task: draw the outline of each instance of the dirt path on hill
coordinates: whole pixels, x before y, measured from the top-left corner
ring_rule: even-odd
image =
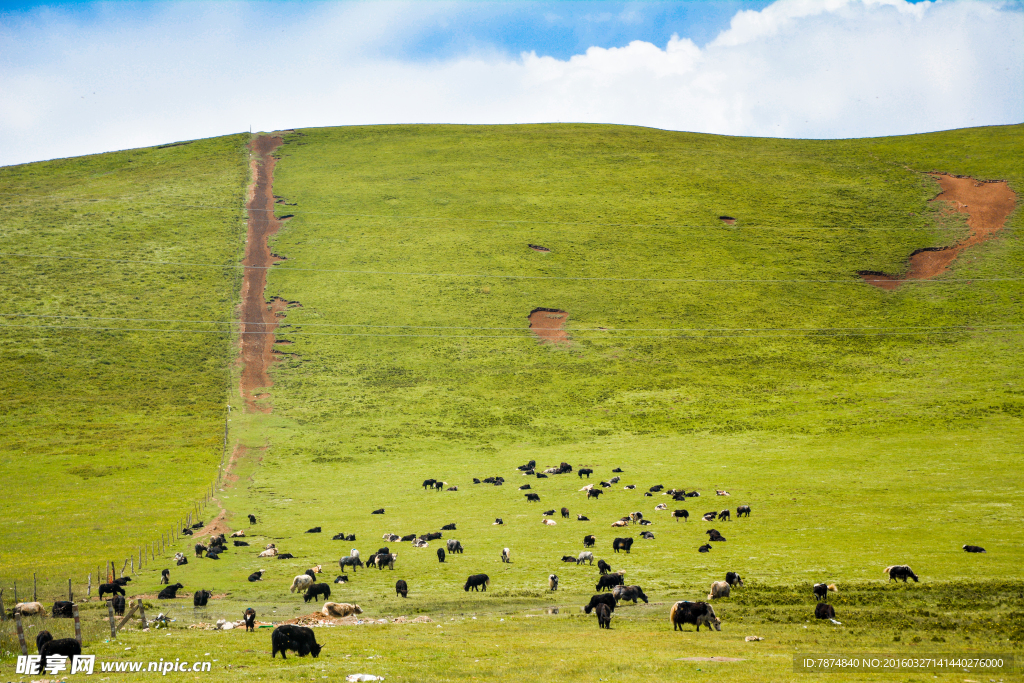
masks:
[[[240,381],[241,394],[249,411],[265,413],[271,412],[271,405],[258,402],[269,397],[256,391],[273,385],[268,370],[273,360],[274,333],[285,310],[290,303],[276,298],[268,305],[265,296],[267,270],[282,259],[272,254],[267,242],[279,229],[283,222],[274,217],[273,174],[276,161],[272,154],[284,142],[281,136],[266,135],[255,138],[249,145],[252,155],[250,162],[253,182],[249,189],[247,242],[243,261],[244,273],[241,294],[241,329],[240,356],[243,366]]]
[[[965,250],[990,239],[1003,228],[1007,219],[1016,206],[1016,196],[1005,181],[978,181],[969,177],[932,173],[931,177],[937,180],[942,192],[931,201],[945,202],[949,205],[948,212],[966,213],[971,234],[968,238],[950,247],[921,249],[911,254],[906,273],[900,277],[877,272],[863,271],[857,273],[869,284],[887,290],[894,290],[904,281],[932,278],[947,271],[954,260]]]

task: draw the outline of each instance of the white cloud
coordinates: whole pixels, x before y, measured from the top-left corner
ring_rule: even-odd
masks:
[[[853,137],[894,134],[1024,121],[1024,13],[1019,5],[967,2],[907,4],[901,0],[781,0],[759,12],[739,11],[725,31],[703,48],[675,36],[663,47],[637,40],[623,47],[594,47],[565,61],[531,53],[510,57],[487,45],[462,58],[419,62],[389,57],[415,39],[423,25],[451,20],[456,5],[437,3],[362,3],[316,6],[295,16],[296,5],[209,5],[193,3],[150,6],[147,15],[125,17],[118,4],[103,6],[89,21],[47,10],[0,25],[0,165],[242,131],[330,125],[412,122],[507,123],[574,121],[630,124],[725,134],[797,137]]]

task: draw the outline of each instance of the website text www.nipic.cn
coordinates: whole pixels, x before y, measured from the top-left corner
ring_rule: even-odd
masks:
[[[69,657],[58,655],[48,655],[45,667],[41,667],[41,657],[38,655],[18,656],[15,673],[25,675],[38,675],[44,673],[55,675],[62,674],[83,674],[90,675],[96,672],[96,655],[76,655]],[[99,662],[99,673],[136,673],[143,672],[165,674],[176,672],[210,672],[213,664],[209,661],[183,661],[179,658],[172,661],[163,659],[148,662],[118,661]]]

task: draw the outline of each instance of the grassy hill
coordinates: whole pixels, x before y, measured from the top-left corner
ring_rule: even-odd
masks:
[[[292,576],[319,562],[333,578],[339,555],[389,544],[400,555],[395,572],[359,571],[333,598],[360,603],[370,616],[420,613],[457,618],[453,638],[351,629],[329,631],[332,653],[425,645],[431,655],[388,671],[413,678],[526,675],[517,648],[556,647],[568,661],[552,677],[572,681],[595,647],[593,622],[574,616],[592,593],[597,571],[558,561],[580,552],[583,534],[597,535],[595,553],[644,587],[653,605],[616,615],[618,627],[647,641],[653,669],[638,660],[616,670],[657,680],[683,675],[700,666],[670,662],[674,642],[713,653],[744,651],[740,627],[769,632],[775,658],[809,647],[914,648],[914,639],[966,648],[1020,638],[1022,377],[1021,364],[1021,211],[1017,209],[1000,235],[968,252],[943,276],[885,291],[863,283],[857,271],[901,273],[912,251],[952,244],[968,234],[964,219],[929,201],[940,191],[928,171],[1004,180],[1021,193],[1024,126],[1009,126],[870,140],[812,141],[730,138],[613,126],[388,126],[305,130],[287,134],[274,175],[280,215],[292,215],[271,245],[286,260],[270,271],[266,296],[293,301],[279,330],[270,415],[245,413],[230,375],[234,348],[229,334],[2,331],[26,351],[4,357],[3,376],[21,378],[5,404],[4,429],[23,444],[4,453],[2,464],[18,482],[42,471],[61,477],[61,488],[35,476],[30,492],[46,506],[22,532],[23,500],[1,506],[4,527],[22,534],[1,551],[4,567],[63,566],[116,539],[93,532],[72,547],[54,547],[51,519],[69,494],[88,490],[91,513],[129,528],[168,526],[183,512],[165,501],[196,494],[216,475],[225,400],[234,405],[229,442],[241,445],[234,478],[218,495],[230,526],[250,532],[252,546],[173,570],[189,591],[204,587],[228,594],[206,616],[235,616],[244,604],[280,618],[314,609],[286,590]],[[238,260],[246,157],[237,136],[179,147],[0,170],[0,192],[92,197],[73,184],[131,159],[136,178],[82,186],[125,214],[143,200],[131,222],[113,224],[88,250],[79,240],[105,227],[98,214],[76,219],[74,230],[47,232],[69,208],[25,202],[21,229],[3,232],[4,250],[223,264]],[[77,315],[227,321],[238,290],[236,270],[176,269],[136,263],[114,282],[110,263],[48,270],[24,259],[6,312],[69,313],[44,304],[63,292],[81,292]],[[715,607],[733,631],[714,648],[687,636],[666,638],[668,603],[699,598],[729,569],[747,578],[746,592]],[[598,501],[586,501],[575,475],[528,480],[514,467],[529,460],[594,467],[594,484],[621,466],[624,479]],[[453,521],[466,552],[439,565],[434,550],[380,541],[382,533],[425,533]],[[838,582],[842,630],[803,632],[816,581]],[[638,540],[629,557],[611,552],[611,539],[640,529],[612,530],[611,522],[636,509],[654,521],[655,540]],[[538,307],[568,312],[568,345],[540,344],[526,318]],[[881,588],[885,565],[910,563],[925,583]],[[167,220],[147,251],[128,242],[146,215]],[[704,524],[698,514],[744,503],[754,508],[750,519]],[[766,680],[792,663],[760,658],[734,680]],[[684,505],[642,493],[655,484],[701,491]],[[93,461],[112,468],[105,477],[78,481],[67,470]],[[467,573],[492,576],[487,596],[461,591]],[[508,653],[477,667],[465,652],[492,644]],[[729,538],[706,555],[695,552],[712,525]],[[295,560],[259,560],[255,550],[271,540]],[[690,510],[690,523],[676,523],[653,507],[660,502]],[[48,408],[57,397],[82,417],[69,423]],[[427,477],[444,479],[456,492],[425,492],[419,485]],[[542,526],[541,511],[566,506],[573,516]],[[527,612],[561,605],[562,618],[530,621]],[[138,577],[138,594],[156,593],[156,573]],[[394,598],[394,579],[409,580],[413,598]],[[135,374],[96,369],[106,355]],[[232,660],[265,668],[263,651]],[[542,502],[527,503],[518,487],[528,481]],[[501,488],[471,482],[494,474],[507,478]],[[74,538],[100,522],[67,522]],[[165,399],[138,408],[150,385]],[[61,562],[29,554],[41,541]],[[286,670],[299,677],[320,666],[307,661]],[[329,540],[339,530],[358,535],[355,544]],[[545,591],[552,571],[562,579],[558,595]],[[138,504],[138,525],[122,512],[125,503]],[[244,581],[259,567],[268,570],[263,584]],[[964,554],[965,542],[985,546],[986,555]],[[513,564],[498,561],[502,547],[513,548]],[[81,409],[84,385],[98,398]],[[157,285],[175,289],[133,300]],[[968,615],[952,615],[968,595]],[[897,630],[875,633],[880,619]]]
[[[30,582],[33,570],[48,581],[73,575],[77,584],[103,560],[119,560],[170,531],[214,479],[221,455],[230,364],[236,352],[218,325],[187,325],[188,320],[230,321],[238,293],[237,261],[244,235],[243,197],[247,174],[246,136],[233,136],[178,145],[0,168],[2,283],[5,295],[0,318],[5,351],[0,357],[3,392],[0,398],[0,478],[7,492],[0,504],[5,543],[0,544],[0,565],[8,590],[12,581]]]

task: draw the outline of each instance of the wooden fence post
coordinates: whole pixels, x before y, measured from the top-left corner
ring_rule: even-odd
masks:
[[[138,609],[141,603],[141,599],[135,604],[131,608],[116,626],[116,630],[119,630],[125,625]]]
[[[148,625],[146,617],[142,598],[138,598],[138,605],[141,621],[142,628],[144,629],[148,628]]]
[[[112,604],[112,600],[107,600],[108,610],[108,616],[111,633],[111,638],[116,638],[116,627],[114,613]]]
[[[77,604],[73,604],[72,608],[75,630],[75,637],[79,644],[82,645],[82,639],[80,617],[78,608]]]
[[[134,557],[132,557],[131,560],[130,570],[133,575],[137,574],[136,573],[135,570],[134,561]]]
[[[19,603],[18,602],[17,584],[15,580],[13,585],[14,599],[15,604]]]
[[[143,566],[143,552],[141,546],[139,549],[139,559],[140,557],[139,565],[139,569],[142,570]]]
[[[89,573],[87,579],[88,583],[87,584],[87,601],[91,599],[91,573]]]
[[[73,602],[72,582],[70,576],[68,579],[68,600],[69,602]]]
[[[126,558],[120,572],[121,577],[124,577],[124,571],[128,564],[129,560]]]
[[[0,588],[0,622],[6,621],[6,617],[4,604],[3,599],[3,590],[4,589]]]
[[[15,613],[16,627],[20,648],[23,655],[28,655],[27,647],[23,629],[22,621],[20,612]]]

